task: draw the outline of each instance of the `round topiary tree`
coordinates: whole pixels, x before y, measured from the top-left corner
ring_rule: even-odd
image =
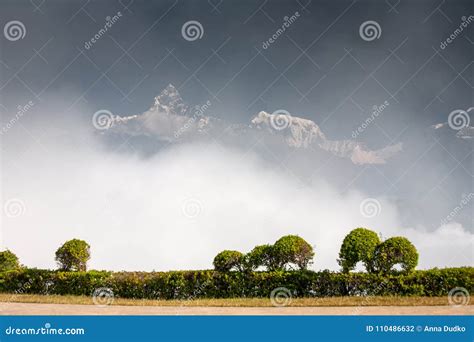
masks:
[[[20,268],[19,260],[17,256],[12,252],[8,250],[7,250],[0,252],[0,272],[15,270],[19,268]]]
[[[296,235],[288,235],[282,237],[278,240],[277,240],[273,246],[273,251],[277,270],[278,269],[292,268],[293,265],[300,269],[306,269],[311,262],[314,256],[313,247],[302,238]]]
[[[73,239],[66,242],[56,251],[56,260],[61,270],[68,271],[86,271],[87,267],[87,262],[90,258],[90,247],[88,243],[82,240],[77,239]]]
[[[393,266],[399,264],[401,265],[403,271],[408,272],[414,270],[418,263],[418,258],[419,256],[416,248],[406,237],[392,237],[383,242],[376,247],[374,254],[374,266],[376,270],[382,273],[388,273],[393,270]]]
[[[365,267],[368,272],[373,272],[373,257],[376,246],[380,243],[379,236],[375,232],[365,228],[356,228],[349,233],[344,239],[340,249],[338,263],[342,267],[342,271],[346,273],[354,269],[356,265],[359,261],[363,262]]]
[[[277,267],[274,255],[274,250],[272,245],[265,244],[267,245],[261,245],[257,246],[250,252],[245,255],[245,268],[252,271],[257,269],[260,267],[265,267],[269,271],[275,270]]]
[[[244,256],[241,252],[237,251],[229,250],[225,250],[216,255],[213,261],[213,264],[216,271],[223,272],[227,272],[232,270],[243,271]]]

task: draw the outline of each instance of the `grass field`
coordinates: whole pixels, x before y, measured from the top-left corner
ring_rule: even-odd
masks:
[[[375,296],[371,297],[336,297],[314,298],[294,298],[289,301],[286,306],[295,307],[305,307],[372,306],[440,306],[449,304],[447,297],[399,297],[389,296],[379,297]],[[141,306],[171,306],[175,307],[179,306],[200,307],[273,307],[272,303],[269,298],[246,298],[212,299],[176,300],[151,300],[115,298],[110,305]],[[69,304],[94,305],[93,301],[91,297],[83,296],[38,295],[0,293],[0,302],[21,303]]]

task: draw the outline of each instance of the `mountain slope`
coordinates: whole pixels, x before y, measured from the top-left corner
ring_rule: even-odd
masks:
[[[312,151],[323,150],[341,158],[349,159],[353,164],[384,164],[386,160],[402,150],[401,143],[373,151],[367,148],[363,143],[352,140],[329,140],[316,123],[310,120],[290,115],[286,112],[279,112],[272,114],[261,111],[254,117],[248,125],[242,125],[230,124],[216,118],[203,115],[201,110],[192,111],[188,105],[184,102],[176,88],[170,84],[155,98],[152,106],[142,114],[125,117],[115,117],[108,132],[134,136],[146,136],[165,141],[176,142],[185,139],[194,139],[200,137],[225,135],[230,139],[253,135],[272,138],[282,144],[290,148]]]
[[[293,117],[288,114],[271,114],[261,111],[251,122],[251,126],[267,132],[271,134],[279,134],[288,146],[296,148],[319,148],[329,152],[339,157],[348,158],[355,164],[383,164],[389,158],[403,149],[401,143],[384,148],[380,150],[372,151],[368,149],[363,143],[352,140],[328,140],[317,124],[310,120],[297,117]]]

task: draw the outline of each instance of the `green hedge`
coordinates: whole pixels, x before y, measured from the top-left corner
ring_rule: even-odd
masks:
[[[457,268],[435,269],[423,271],[414,271],[410,273],[384,276],[375,274],[359,273],[346,274],[327,271],[318,272],[308,271],[254,272],[218,272],[209,270],[199,271],[153,272],[112,272],[100,271],[78,272],[67,272],[33,269],[25,269],[0,273],[0,292],[38,294],[81,295],[89,296],[99,287],[111,288],[115,296],[123,298],[172,299],[251,297],[268,297],[273,289],[284,286],[296,297],[358,296],[373,295],[430,296],[445,296],[454,287],[465,287],[470,293],[474,293],[474,267]]]

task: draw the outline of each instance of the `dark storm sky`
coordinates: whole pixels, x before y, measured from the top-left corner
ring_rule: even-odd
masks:
[[[170,239],[183,233],[198,251],[187,248],[192,262],[204,251],[214,250],[196,243],[185,221],[180,232],[181,198],[204,192],[203,208],[217,208],[195,232],[198,238],[209,236],[208,243],[219,241],[211,227],[237,224],[246,214],[246,205],[257,210],[249,213],[249,235],[261,224],[270,236],[282,221],[265,208],[281,207],[294,200],[285,189],[293,189],[293,180],[298,180],[316,196],[295,196],[303,208],[296,217],[310,234],[333,233],[346,228],[348,218],[358,225],[360,204],[345,200],[355,190],[386,203],[379,218],[382,229],[386,220],[396,233],[406,226],[421,232],[433,232],[455,211],[451,221],[463,224],[419,239],[426,256],[448,256],[458,265],[472,264],[474,139],[456,138],[458,131],[446,126],[436,130],[430,126],[448,121],[448,114],[473,107],[473,72],[474,14],[472,0],[311,0],[119,0],[81,1],[71,0],[0,0],[0,200],[6,213],[3,199],[19,199],[25,212],[22,219],[2,218],[1,239],[31,265],[50,265],[51,257],[45,252],[69,237],[81,236],[106,247],[102,260],[113,260],[98,267],[117,269],[122,266],[122,251],[135,241],[136,253],[141,254],[148,243],[151,260],[166,260],[171,255],[154,242],[164,243],[162,229],[168,226]],[[205,115],[222,118],[224,123],[248,123],[261,109],[270,113],[283,109],[295,116],[313,120],[330,140],[352,139],[353,133],[371,115],[372,107],[388,103],[382,113],[356,138],[373,151],[402,142],[404,148],[385,164],[361,165],[324,153],[311,155],[309,148],[293,155],[275,152],[265,156],[282,179],[281,192],[266,191],[269,204],[260,200],[260,193],[247,184],[264,184],[267,173],[249,163],[251,174],[223,167],[222,182],[232,186],[227,197],[214,195],[221,191],[214,175],[227,161],[220,152],[206,155],[198,143],[182,157],[160,160],[134,158],[120,149],[129,139],[107,145],[91,119],[96,111],[105,110],[121,116],[143,113],[153,102],[153,98],[170,83],[176,86],[185,101],[191,105],[211,104]],[[317,221],[327,202],[321,184],[337,188],[336,205],[328,213],[331,230]],[[183,38],[182,26],[189,21],[197,21],[203,28],[201,39],[190,41]],[[378,39],[363,39],[358,29],[369,20],[380,27]],[[84,46],[106,26],[106,18],[121,12],[120,18],[88,49]],[[101,208],[119,193],[117,205],[109,218]],[[145,238],[129,228],[142,226],[156,238]],[[298,15],[282,35],[278,34],[285,18]],[[19,38],[7,29],[14,23],[21,31]],[[30,102],[35,104],[20,116],[17,110]],[[158,266],[166,268],[189,267],[165,262]],[[262,45],[276,33],[278,37],[265,50]],[[229,165],[242,165],[232,151]],[[115,242],[116,227],[123,228],[120,242]],[[223,239],[239,240],[220,228]],[[138,139],[139,143],[162,146],[153,141]],[[31,241],[43,248],[40,252],[28,245]],[[198,175],[187,171],[188,159]],[[468,17],[471,22],[459,32],[460,26]],[[247,158],[247,149],[234,152]],[[242,202],[231,202],[243,192]],[[110,248],[109,231],[116,244]],[[162,214],[171,202],[173,210]],[[207,260],[194,265],[205,268]],[[467,196],[470,202],[458,209]],[[247,233],[240,225],[233,230]],[[245,209],[237,212],[232,203]],[[267,214],[272,220],[260,223]],[[451,43],[444,43],[452,34],[454,38]],[[450,265],[450,259],[436,265]]]
[[[209,99],[212,103],[211,114],[235,122],[247,122],[257,111],[285,109],[294,115],[313,119],[333,138],[350,138],[351,133],[367,116],[371,108],[387,100],[390,104],[386,114],[361,139],[383,145],[396,138],[408,126],[424,127],[446,120],[451,110],[472,107],[472,26],[441,51],[440,45],[462,22],[461,17],[472,15],[472,5],[467,1],[340,1],[230,1],[50,1],[1,1],[1,27],[11,20],[20,20],[26,26],[26,37],[13,42],[1,37],[0,89],[2,116],[4,122],[15,113],[17,106],[32,100],[39,104],[51,94],[61,94],[65,103],[63,112],[85,101],[95,110],[106,109],[120,115],[138,113],[147,109],[156,95],[170,82],[178,87],[184,99],[191,104],[203,104]],[[190,20],[200,21],[204,31],[202,39],[187,41],[181,35],[181,25]],[[376,21],[382,29],[380,39],[365,41],[359,36],[359,25],[368,20]],[[293,15],[297,10],[300,16],[268,49],[262,49],[262,43],[270,38],[282,25],[285,17]],[[107,16],[114,16],[119,10],[123,16],[88,50],[83,47],[105,24]]]

